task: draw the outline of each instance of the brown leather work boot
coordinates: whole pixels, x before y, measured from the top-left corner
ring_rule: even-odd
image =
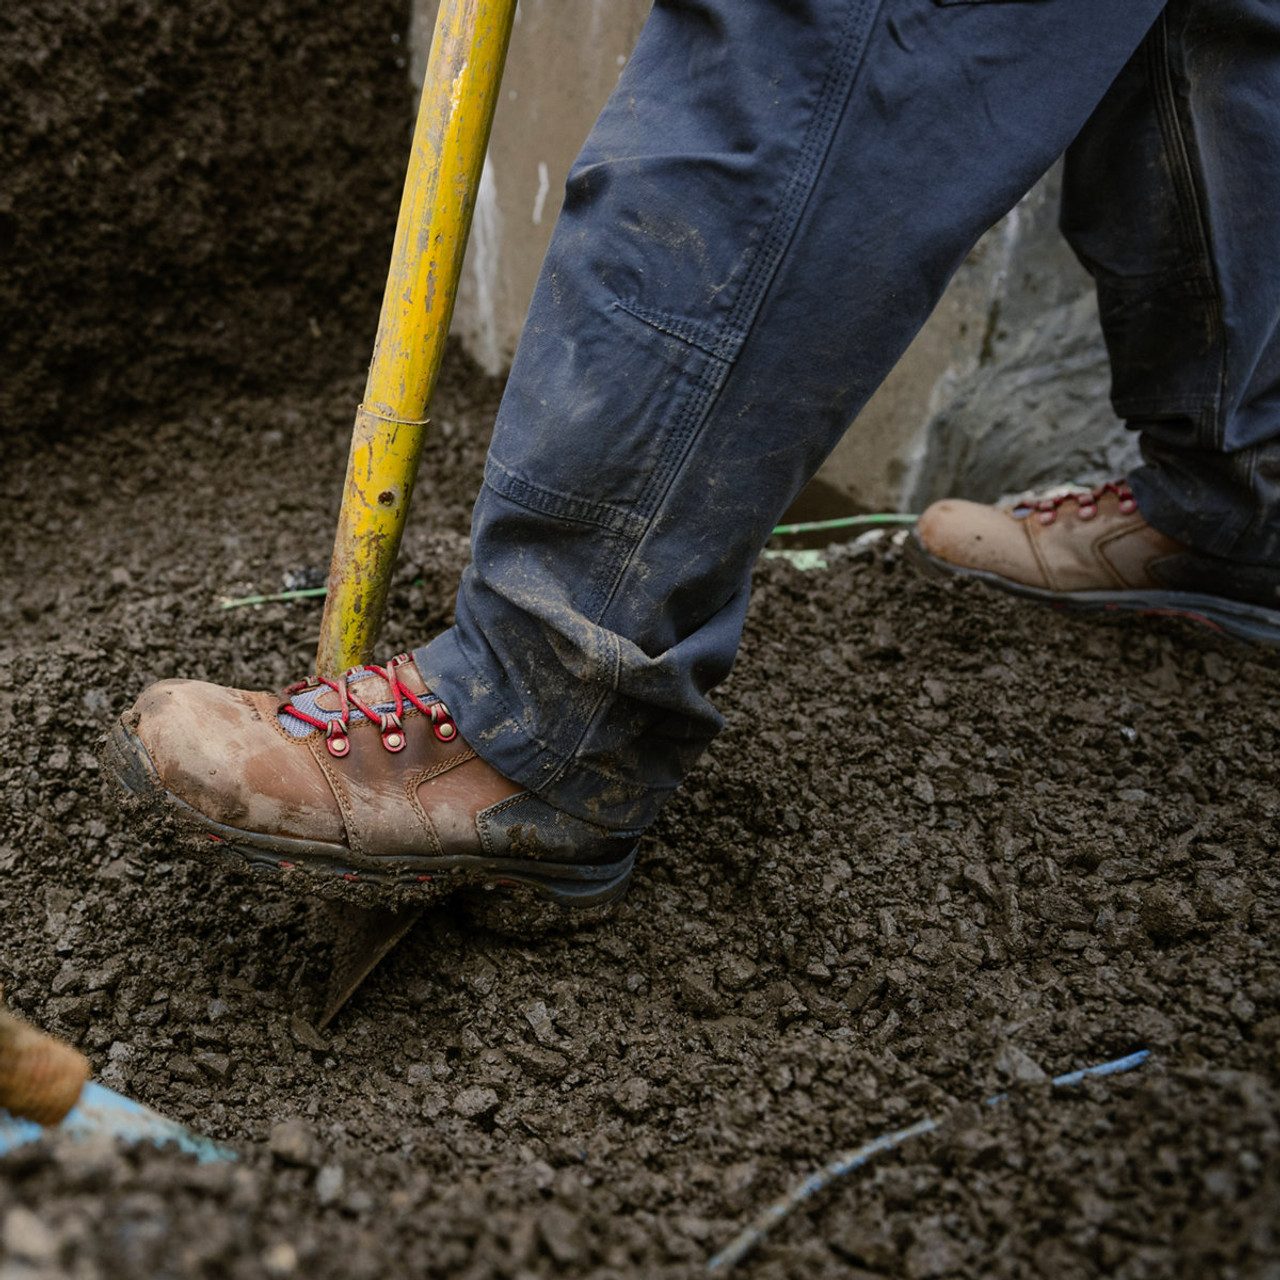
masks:
[[[236,690],[196,681],[166,680],[149,687],[110,733],[105,755],[127,792],[175,815],[179,828],[197,836],[205,849],[237,858],[250,866],[307,877],[306,887],[339,886],[345,894],[367,902],[373,886],[381,897],[434,899],[465,886],[524,888],[563,907],[600,907],[622,896],[630,879],[639,832],[612,832],[564,814],[495,772],[463,740],[442,701],[429,692],[409,655],[399,655],[386,666],[353,668],[340,680],[303,681],[278,694]]]
[[[1196,553],[1145,523],[1129,486],[1119,481],[1091,490],[1056,491],[1050,496],[1030,497],[1009,508],[950,499],[933,503],[920,517],[908,546],[914,561],[933,573],[972,577],[1004,591],[1075,610],[1121,610],[1183,617],[1215,630],[1266,644],[1280,644],[1280,608],[1280,572],[1267,566],[1241,565]]]

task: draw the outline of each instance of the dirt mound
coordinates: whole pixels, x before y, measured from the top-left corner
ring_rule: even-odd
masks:
[[[886,543],[813,574],[762,566],[741,661],[720,697],[728,728],[644,845],[632,895],[604,926],[527,943],[484,931],[463,909],[435,909],[323,1035],[313,1018],[332,953],[324,906],[143,846],[109,811],[95,751],[103,729],[151,679],[178,674],[258,687],[279,686],[310,668],[318,603],[221,610],[219,599],[294,584],[326,564],[357,381],[318,399],[228,400],[210,415],[136,422],[51,444],[33,435],[9,440],[1,654],[0,979],[20,1013],[82,1047],[101,1080],[238,1149],[236,1165],[200,1166],[177,1154],[47,1142],[0,1161],[0,1267],[7,1275],[692,1276],[751,1216],[835,1153],[931,1115],[946,1123],[814,1198],[740,1268],[753,1277],[1276,1276],[1280,993],[1276,737],[1280,678],[1270,657],[1161,620],[1080,621],[959,585],[920,580]],[[497,386],[450,362],[385,636],[389,654],[446,622]],[[1152,1059],[1135,1073],[1052,1093],[1042,1078],[1145,1048]],[[979,1100],[1009,1087],[1009,1102],[981,1109]]]
[[[147,842],[112,811],[96,753],[103,730],[151,680],[178,675],[275,688],[311,670],[319,603],[221,609],[223,599],[308,585],[327,565],[347,443],[374,326],[411,122],[399,3],[17,0],[0,12],[0,92],[7,184],[0,193],[0,418],[6,467],[0,602],[0,980],[16,1009],[83,1048],[100,1080],[235,1148],[236,1163],[52,1137],[0,1160],[0,1277],[70,1276],[693,1277],[756,1213],[833,1155],[931,1115],[943,1123],[812,1198],[740,1266],[756,1277],[1241,1277],[1280,1276],[1280,992],[1276,737],[1280,678],[1272,658],[1160,620],[1080,621],[912,574],[890,544],[835,558],[823,574],[762,565],[740,664],[720,696],[727,730],[646,841],[630,898],[600,927],[524,941],[486,930],[466,903],[433,910],[326,1033],[314,1021],[334,951],[326,905],[184,860],[164,842]],[[447,623],[498,387],[455,357],[447,365],[384,636],[388,655]],[[1044,1078],[1146,1048],[1152,1056],[1137,1072],[1052,1092]]]
[[[209,403],[275,386],[314,391],[365,367],[376,321],[407,156],[414,105],[404,66],[408,7],[402,0],[233,2],[229,0],[7,0],[0,13],[0,117],[4,122],[0,209],[0,429],[85,427],[140,406]]]

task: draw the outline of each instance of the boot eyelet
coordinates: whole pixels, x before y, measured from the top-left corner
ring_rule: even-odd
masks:
[[[384,748],[393,753],[402,750],[406,744],[402,721],[396,713],[392,712],[382,716],[380,722],[380,735]]]
[[[345,757],[350,752],[350,740],[340,729],[337,722],[332,722],[327,732],[326,743],[327,749],[332,756],[339,758]]]
[[[443,720],[433,723],[433,730],[437,738],[443,742],[448,742],[454,739],[457,735],[457,730],[452,721],[446,720]]]

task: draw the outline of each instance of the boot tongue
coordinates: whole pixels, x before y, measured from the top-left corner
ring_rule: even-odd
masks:
[[[365,667],[356,667],[346,672],[348,694],[357,698],[377,714],[382,715],[395,710],[395,699],[388,680]],[[325,685],[319,685],[290,696],[289,703],[309,715],[327,722],[341,717],[341,700],[338,692]],[[429,693],[414,663],[405,663],[395,667],[396,678],[407,688],[426,701],[437,701]],[[315,728],[303,720],[281,713],[278,717],[279,723],[291,736],[304,737]],[[356,723],[367,718],[353,703],[349,708],[349,723]]]
[[[378,706],[383,703],[394,704],[395,696],[387,680],[377,672],[367,667],[354,667],[347,672],[347,687],[350,695],[371,706]],[[395,666],[392,673],[398,682],[418,697],[434,701],[415,663],[408,661]],[[341,707],[338,692],[322,685],[317,692],[317,705],[325,711],[336,711]]]
[[[394,696],[388,683],[383,677],[363,667],[349,669],[346,675],[348,693],[373,708],[383,703],[394,704]],[[326,686],[321,686],[316,692],[316,706],[327,712],[340,710],[341,702],[339,694]],[[352,711],[353,716],[360,714],[353,706]]]
[[[285,706],[291,705],[312,719],[327,722],[339,720],[341,716],[341,701],[337,692],[324,685],[306,688],[290,696]],[[359,667],[348,672],[348,690],[379,715],[395,710],[395,705],[389,686],[385,680]],[[308,721],[291,715],[283,707],[277,714],[278,723],[290,736],[300,738],[316,731],[314,725]],[[367,718],[355,705],[349,705],[348,724],[355,724]]]

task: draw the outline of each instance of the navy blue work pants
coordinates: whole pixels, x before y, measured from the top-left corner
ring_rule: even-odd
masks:
[[[643,829],[720,727],[708,694],[729,672],[739,641],[752,566],[773,525],[916,334],[969,248],[1067,150],[1063,229],[1097,278],[1118,411],[1140,429],[1146,464],[1130,477],[1142,511],[1153,525],[1211,555],[1280,562],[1280,2],[1259,0],[657,0],[636,51],[575,165],[495,427],[454,627],[417,652],[421,668],[482,758],[564,810],[615,829]]]

